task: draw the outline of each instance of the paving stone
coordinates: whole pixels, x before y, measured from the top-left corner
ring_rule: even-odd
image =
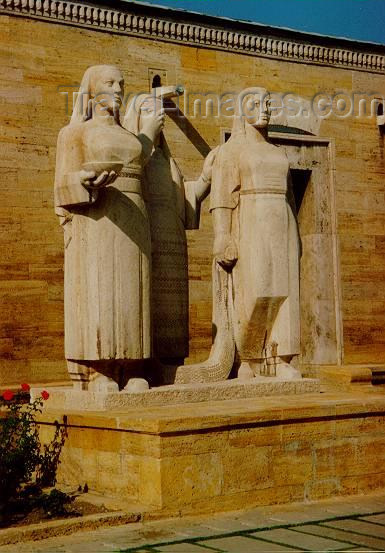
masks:
[[[239,521],[243,524],[245,529],[254,530],[269,528],[281,525],[283,523],[278,521],[271,518],[263,518],[261,517],[255,518],[251,516],[245,516],[240,517]]]
[[[199,545],[188,543],[181,543],[179,544],[175,544],[164,546],[157,546],[153,549],[157,552],[166,553],[208,553],[209,550]]]
[[[305,548],[304,540],[325,540],[321,546],[312,545],[311,549],[335,549],[348,551],[374,549],[385,550],[385,496],[378,494],[373,496],[337,499],[305,504],[295,504],[286,506],[260,507],[240,513],[225,513],[221,515],[155,521],[108,528],[103,527],[98,530],[79,532],[71,535],[0,547],[0,553],[113,553],[132,548],[140,548],[140,552],[158,551],[157,544],[199,537],[199,543],[186,545],[195,547],[195,551],[199,551],[198,545],[204,550],[215,550],[214,543],[223,540],[232,548],[235,539],[250,544],[252,539],[246,536],[224,537],[222,535],[245,530],[253,530],[253,547],[260,547],[259,551],[276,551]],[[275,527],[285,524],[299,523],[309,521],[324,521],[319,524],[307,524],[287,530],[280,530]],[[284,541],[279,545],[261,540],[266,534],[270,540],[277,540],[277,532],[286,532]],[[361,514],[360,519],[326,520],[336,514],[340,516]],[[288,541],[288,536],[295,534],[297,542]],[[238,553],[249,553],[248,550],[233,549]],[[255,531],[263,527],[263,532]],[[369,537],[358,533],[366,534],[371,533]],[[178,544],[173,544],[173,551]],[[316,534],[315,538],[309,534]],[[300,538],[302,545],[298,542]]]
[[[216,540],[208,540],[200,543],[203,545],[210,547],[215,548],[219,551],[227,553],[256,553],[263,552],[286,551],[293,551],[293,548],[266,542],[262,540],[239,536],[234,537],[224,538]],[[205,553],[209,553],[207,549]]]
[[[303,534],[287,529],[272,529],[274,530],[258,532],[253,534],[256,538],[260,538],[279,543],[283,545],[297,547],[298,549],[302,549],[314,551],[320,551],[339,550],[350,547],[350,544],[321,537]]]
[[[96,542],[105,542],[115,547],[114,551],[118,548],[138,547],[147,545],[151,543],[169,542],[183,539],[185,536],[174,531],[173,525],[173,521],[161,522],[142,524],[136,529],[132,529],[130,525],[107,529],[100,530],[90,534],[91,541]]]
[[[174,523],[173,521],[169,521],[169,523],[172,527],[173,531],[183,538],[187,537],[192,538],[209,537],[223,534],[232,531],[228,529],[225,531],[221,528],[217,528],[213,522],[213,526],[196,524],[197,523],[180,522]]]
[[[242,532],[243,531],[253,529],[258,529],[258,524],[254,523],[245,524],[242,519],[238,519],[232,518],[234,519],[214,519],[207,523],[207,526],[222,533]],[[263,527],[267,526],[264,523]]]
[[[349,498],[349,503],[352,507],[351,514],[367,514],[378,513],[384,511],[385,503],[383,498],[370,499],[362,498],[362,500],[360,496],[360,499],[354,498]]]
[[[381,513],[383,514],[374,515],[370,516],[360,517],[360,520],[362,520],[374,523],[385,525],[385,513]]]
[[[343,520],[332,521],[322,524],[334,528],[338,528],[344,530],[350,530],[350,531],[370,536],[381,538],[385,538],[385,526],[381,526],[377,524],[372,523],[354,519],[347,519]]]
[[[315,511],[310,511],[304,510],[304,512],[298,511],[277,514],[277,515],[271,517],[270,521],[274,523],[274,525],[278,525],[295,523],[308,522],[327,519],[333,516],[328,510],[324,509],[320,509]]]
[[[293,530],[300,532],[311,534],[319,536],[351,543],[355,545],[373,548],[383,550],[385,550],[385,540],[379,538],[363,536],[355,533],[319,525],[306,525],[297,527]]]

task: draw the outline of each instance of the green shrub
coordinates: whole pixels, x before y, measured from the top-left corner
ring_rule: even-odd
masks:
[[[39,397],[32,402],[28,403],[29,384],[22,384],[20,392],[16,395],[10,390],[6,390],[2,395],[3,408],[1,412],[0,423],[0,518],[5,519],[10,504],[18,499],[23,488],[28,484],[35,484],[40,490],[42,486],[54,485],[56,481],[56,469],[59,462],[59,455],[65,439],[65,429],[57,425],[55,435],[52,441],[48,444],[41,446],[36,418],[37,414],[42,412],[43,402],[49,397],[49,393],[44,390]]]

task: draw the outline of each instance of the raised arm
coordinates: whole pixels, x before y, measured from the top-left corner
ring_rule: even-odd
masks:
[[[141,129],[138,135],[138,139],[140,140],[143,149],[142,156],[145,165],[150,158],[153,150],[154,144],[158,138],[164,126],[165,115],[163,109],[158,111],[148,111],[147,115],[142,115],[142,122]],[[147,110],[141,110],[144,112]]]

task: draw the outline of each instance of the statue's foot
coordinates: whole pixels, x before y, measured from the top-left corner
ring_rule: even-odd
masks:
[[[125,392],[141,392],[145,391],[149,389],[149,385],[148,383],[145,379],[139,378],[130,378],[124,389]]]
[[[276,368],[276,377],[280,379],[287,380],[294,380],[301,379],[302,375],[300,371],[293,366],[288,363],[284,362],[278,362]]]
[[[115,393],[119,392],[119,385],[113,379],[106,376],[98,373],[90,382],[88,386],[88,390],[93,392],[110,393]]]
[[[238,370],[238,379],[243,380],[249,380],[254,378],[254,373],[249,363],[245,361],[243,361],[240,366]]]

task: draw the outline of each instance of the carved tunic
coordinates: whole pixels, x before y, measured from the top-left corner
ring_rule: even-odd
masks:
[[[59,136],[55,196],[57,212],[63,219],[65,235],[65,354],[67,359],[80,360],[136,359],[150,358],[151,341],[150,336],[150,274],[151,252],[149,223],[141,189],[142,147],[138,139],[132,134],[117,126],[106,127],[89,122],[64,128]],[[123,160],[124,166],[119,177],[111,184],[90,195],[75,177],[85,161],[118,160]]]
[[[174,160],[168,156],[158,147],[154,151],[145,169],[146,200],[149,212],[152,244],[152,292],[153,338],[154,354],[159,358],[185,358],[188,354],[188,309],[189,305],[188,290],[188,269],[187,248],[185,228],[199,228],[199,216],[193,186],[185,182]]]
[[[263,349],[267,342],[277,341],[278,345],[278,355],[289,356],[299,354],[299,239],[295,216],[288,201],[288,184],[289,164],[285,154],[278,148],[266,142],[260,143],[254,142],[241,135],[237,135],[222,146],[214,167],[210,209],[223,207],[232,209],[232,236],[238,248],[238,260],[233,270],[234,302],[234,327],[237,350],[242,360],[260,360],[263,356]]]

